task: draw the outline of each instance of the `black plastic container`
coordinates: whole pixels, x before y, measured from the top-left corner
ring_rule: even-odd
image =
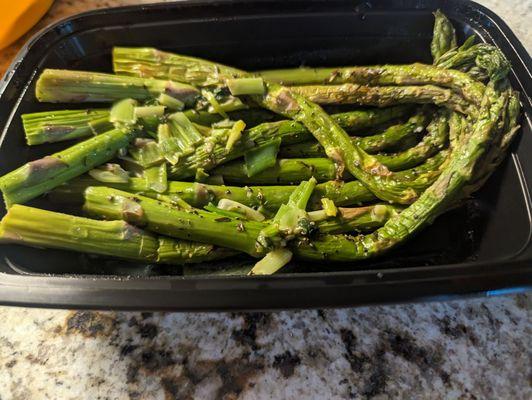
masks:
[[[481,40],[498,45],[513,64],[510,78],[515,89],[521,92],[524,112],[522,130],[505,162],[468,205],[443,216],[406,246],[382,258],[361,264],[345,265],[323,263],[318,266],[302,263],[287,269],[293,272],[267,277],[178,276],[176,269],[163,268],[155,269],[62,251],[27,248],[19,246],[0,246],[0,303],[52,307],[199,310],[263,309],[346,306],[370,303],[408,301],[525,289],[532,284],[532,232],[530,187],[532,172],[532,139],[530,94],[532,90],[530,57],[504,22],[490,11],[472,2],[424,0],[326,1],[205,1],[169,3],[102,10],[82,14],[54,25],[34,37],[19,54],[0,85],[0,125],[3,129],[0,145],[0,175],[25,162],[64,146],[64,144],[30,147],[24,143],[20,119],[22,113],[66,106],[36,103],[33,93],[35,79],[45,67],[111,71],[110,51],[113,45],[151,46],[207,58],[251,70],[305,65],[324,66],[382,63],[430,62],[429,46],[433,22],[432,11],[439,8],[453,20],[461,39],[475,32]]]

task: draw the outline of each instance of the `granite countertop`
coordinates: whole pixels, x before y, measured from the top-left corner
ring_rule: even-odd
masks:
[[[76,311],[0,307],[0,400],[69,399],[310,399],[532,399],[531,368],[532,333],[530,322],[532,294],[515,294],[506,296],[434,303],[364,307],[353,309],[292,311],[269,313],[157,313]],[[531,1],[476,0],[495,11],[507,21],[528,49],[532,49],[532,35],[527,34],[532,8]],[[36,29],[71,14],[95,8],[149,2],[120,0],[58,0]],[[0,76],[25,40],[26,36],[0,54]]]

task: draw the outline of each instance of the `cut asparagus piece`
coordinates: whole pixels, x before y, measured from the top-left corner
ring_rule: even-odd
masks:
[[[144,170],[144,174],[143,175],[147,186],[149,190],[152,190],[158,193],[162,193],[166,192],[168,187],[167,178],[167,172],[166,163],[161,163],[160,165],[151,167]]]
[[[162,163],[165,159],[161,150],[157,143],[153,139],[140,138],[136,138],[127,149],[134,161],[144,168],[148,168]]]
[[[162,93],[166,94],[184,103],[189,106],[193,105],[199,95],[199,91],[190,85],[172,81],[168,81],[149,78],[141,78],[92,72],[66,70],[44,69],[36,83],[36,96],[39,101],[44,102],[110,102],[128,98],[136,99],[141,101],[155,99]]]
[[[107,183],[127,183],[129,180],[129,176],[128,172],[122,169],[120,165],[112,163],[107,163],[103,165],[89,171],[88,173],[91,177],[100,182]]]
[[[321,199],[321,202],[324,210],[327,217],[334,217],[338,214],[338,210],[335,204],[332,200],[325,197]]]
[[[97,217],[111,219],[123,219],[135,225],[144,226],[151,231],[180,239],[190,240],[219,246],[241,251],[253,256],[259,256],[270,250],[257,242],[257,238],[264,224],[258,222],[220,216],[209,212],[197,210],[183,210],[172,205],[142,196],[104,187],[89,187],[84,191],[85,201],[83,208],[90,215]]]
[[[278,248],[266,254],[261,260],[257,262],[248,274],[249,275],[270,275],[276,272],[284,266],[289,263],[292,258],[292,252],[285,248]]]
[[[155,117],[160,117],[164,115],[166,107],[164,106],[157,106],[154,105],[150,106],[143,106],[135,107],[134,110],[134,114],[137,119]]]
[[[174,165],[180,162],[180,156],[194,153],[195,148],[199,143],[203,142],[203,137],[183,112],[177,112],[168,117],[168,123],[159,125],[158,132],[158,137],[159,147],[167,161]]]
[[[148,263],[182,264],[195,263],[219,259],[234,255],[233,251],[209,245],[201,244],[159,236],[155,236],[123,221],[100,221],[14,204],[0,222],[0,243],[13,243],[31,246],[62,249],[121,258]]]
[[[4,243],[17,243],[31,246],[57,248],[117,257],[146,262],[156,262],[158,242],[154,236],[139,229],[123,221],[100,221],[14,204],[0,222],[0,241]]]
[[[265,90],[264,86],[264,82],[262,78],[239,78],[237,79],[229,79],[225,82],[228,88],[232,95],[236,96],[243,95],[263,95]]]
[[[217,207],[219,209],[238,213],[246,217],[247,219],[257,221],[261,221],[265,220],[265,216],[259,212],[245,205],[229,199],[224,198],[219,201]]]
[[[232,150],[236,142],[240,140],[242,135],[242,131],[244,130],[246,125],[245,124],[242,120],[238,120],[240,121],[236,121],[229,131],[225,148],[226,151],[229,152]]]
[[[137,122],[137,118],[135,114],[135,109],[138,104],[136,100],[129,98],[118,101],[112,107],[110,111],[110,115],[109,120],[118,127],[121,126],[133,126]]]
[[[29,145],[35,145],[76,139],[96,135],[91,124],[102,119],[106,122],[106,131],[113,128],[112,124],[108,121],[109,111],[104,109],[90,109],[88,110],[69,110],[51,111],[32,113],[22,115],[22,120],[28,146]]]
[[[161,93],[157,99],[157,102],[161,105],[166,107],[171,110],[178,111],[180,111],[184,109],[185,105],[185,103],[173,97],[168,95],[165,93]]]
[[[248,150],[244,155],[246,172],[248,177],[252,177],[266,170],[275,166],[277,160],[277,156],[281,142],[282,141],[278,138],[261,146]]]
[[[0,178],[0,189],[4,196],[4,201],[8,207],[13,204],[26,202],[50,190],[71,179],[81,175],[97,166],[106,162],[113,158],[118,150],[127,146],[130,141],[136,136],[136,132],[132,130],[115,129],[84,141],[64,150],[41,159],[32,161],[7,174]]]

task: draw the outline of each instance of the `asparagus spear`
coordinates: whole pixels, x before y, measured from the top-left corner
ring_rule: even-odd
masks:
[[[199,208],[203,207],[209,203],[216,203],[222,199],[229,199],[253,207],[263,207],[271,211],[276,211],[282,204],[286,202],[296,186],[253,186],[245,187],[201,184],[200,183],[169,181],[167,190],[165,194],[170,199],[177,196],[193,206]],[[334,201],[337,205],[348,206],[376,200],[374,196],[358,181],[345,182],[341,181],[329,181],[316,186],[309,203],[310,208],[314,209],[321,206],[320,199],[326,197]],[[49,195],[53,202],[76,204],[83,204],[83,192],[87,187],[100,185],[98,181],[88,177],[80,177],[56,188]],[[151,198],[159,198],[157,193],[150,190],[145,180],[140,178],[130,178],[127,183],[114,183],[105,185],[114,188],[132,193],[144,195]]]
[[[443,149],[446,144],[448,136],[448,131],[447,116],[441,115],[427,127],[428,132],[418,144],[404,151],[392,154],[378,154],[374,156],[379,162],[386,166],[392,171],[398,171],[414,167]]]
[[[84,209],[89,215],[111,219],[123,219],[135,225],[145,226],[149,230],[172,237],[220,246],[244,252],[253,256],[259,256],[269,250],[257,242],[258,235],[264,225],[259,222],[219,216],[213,213],[196,210],[183,210],[174,206],[146,197],[129,193],[106,187],[88,187],[84,192],[85,200]]]
[[[239,160],[219,166],[212,170],[212,174],[223,176],[224,181],[233,184],[251,184],[266,185],[270,184],[275,185],[297,184],[303,180],[307,180],[314,177],[320,182],[324,182],[330,180],[347,178],[349,176],[344,174],[338,175],[336,167],[333,161],[326,158],[306,158],[302,159],[278,159],[274,166],[266,170],[256,174],[250,178],[247,172],[246,165]]]
[[[148,78],[148,79],[92,72],[64,70],[45,69],[41,74],[36,85],[36,98],[42,102],[110,102],[127,98],[132,98],[138,100],[146,100],[155,99],[162,93],[172,96],[189,106],[194,103],[199,94],[198,90],[190,85],[172,81],[167,81]]]
[[[123,221],[100,221],[14,204],[0,222],[0,243],[13,243],[31,246],[63,249],[115,257],[149,263],[183,264],[201,262],[223,258],[235,254],[232,251],[208,245],[176,240],[162,236],[158,237],[146,232]]]
[[[475,115],[477,108],[475,105],[470,103],[465,99],[451,90],[432,85],[414,86],[370,86],[348,83],[344,83],[340,85],[312,85],[296,86],[290,87],[291,92],[303,96],[312,102],[322,105],[356,104],[357,105],[385,107],[400,104],[410,103],[425,104],[434,104],[447,107],[455,111],[468,115]]]
[[[367,152],[373,154],[394,147],[403,142],[408,138],[413,137],[413,134],[419,132],[426,124],[426,117],[421,115],[417,115],[410,118],[408,122],[391,126],[381,133],[376,135],[352,138],[353,142]],[[283,146],[280,151],[279,156],[287,158],[297,158],[320,157],[326,156],[323,147],[317,142],[312,142],[307,142],[299,143]],[[380,156],[376,155],[377,159]]]
[[[104,109],[91,109],[87,110],[72,110],[50,111],[25,114],[21,115],[27,143],[29,145],[36,145],[48,142],[55,142],[86,137],[101,133],[102,126],[107,131],[113,128],[112,124],[108,121],[109,111]]]
[[[10,208],[0,224],[0,241],[6,243],[18,243],[35,246],[57,248],[118,257],[147,262],[155,261],[158,244],[155,237],[123,221],[98,221],[39,209],[20,205],[15,205]]]
[[[108,161],[113,158],[118,150],[127,146],[130,141],[137,135],[133,129],[114,129],[79,143],[57,153],[32,161],[5,175],[0,178],[0,189],[3,194],[5,202],[8,207],[15,203],[23,203],[40,195],[75,177],[79,176],[95,167]]]
[[[316,68],[301,68],[286,70],[259,71],[258,74],[271,83],[280,83],[284,85],[294,85],[355,83],[363,85],[436,85],[450,88],[454,91],[461,94],[466,100],[478,105],[484,91],[484,85],[476,81],[466,74],[458,71],[444,69],[429,65],[419,64],[410,64],[406,65],[384,65],[364,67]],[[244,71],[223,65],[196,58],[183,56],[148,48],[120,48],[115,47],[113,51],[113,64],[115,72],[133,76],[150,77],[190,82],[195,85],[206,86],[218,84],[229,78],[244,77]],[[430,87],[425,91],[418,89],[418,94],[428,97],[428,91],[440,98],[449,96],[440,91],[435,91]],[[391,93],[384,90],[383,93]],[[411,100],[416,101],[413,96]]]
[[[243,120],[248,128],[250,128],[262,123],[276,121],[280,119],[279,116],[264,109],[260,108],[252,108],[248,109],[245,109],[227,112],[229,119],[234,121]],[[183,111],[189,120],[200,125],[209,126],[223,121],[225,118],[219,114],[200,110],[191,109]],[[401,108],[396,111],[398,117],[402,116],[408,109],[404,108],[401,114]]]
[[[457,42],[455,30],[453,26],[446,16],[439,10],[437,10],[433,13],[435,19],[433,33],[433,38],[431,44],[431,53],[435,64],[438,64],[438,60],[443,54],[457,46]]]
[[[234,184],[258,184],[265,185],[288,184],[295,184],[303,180],[307,180],[314,176],[320,182],[331,180],[353,180],[352,176],[345,171],[339,170],[334,161],[326,158],[294,158],[292,159],[279,159],[275,165],[269,169],[257,174],[250,178],[247,173],[245,164],[238,160],[233,162],[222,165],[212,170],[212,174],[222,176],[226,182]],[[421,190],[426,188],[425,184],[419,185],[416,180],[420,176],[433,178],[439,174],[439,168],[445,160],[446,152],[435,155],[416,168],[409,170],[399,171],[394,174],[398,182],[402,182],[407,186]],[[397,169],[401,169],[401,163],[408,164],[413,161],[401,155],[396,163],[392,157],[391,161]],[[405,153],[412,154],[409,148]],[[383,161],[388,161],[384,156]]]
[[[252,148],[267,144],[280,137],[284,144],[296,143],[310,139],[312,135],[302,124],[292,121],[279,121],[275,122],[264,123],[242,132],[240,140],[233,145],[229,152],[226,147],[230,130],[220,130],[215,132],[193,151],[181,156],[178,162],[170,168],[170,175],[175,179],[183,179],[193,176],[198,168],[209,170],[218,165],[240,157]],[[407,123],[391,127],[381,134],[369,137],[355,139],[360,146],[369,148],[370,150],[384,148],[397,142],[414,133],[425,125],[427,119],[422,115],[415,115]],[[381,123],[396,115],[398,109],[392,108],[379,111],[358,111],[335,114],[331,117],[345,128],[351,130],[367,126],[371,123]]]

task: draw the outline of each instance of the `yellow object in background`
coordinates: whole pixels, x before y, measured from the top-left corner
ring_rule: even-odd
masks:
[[[54,0],[0,0],[0,49],[5,48],[19,38],[36,24],[48,10],[52,4]]]

